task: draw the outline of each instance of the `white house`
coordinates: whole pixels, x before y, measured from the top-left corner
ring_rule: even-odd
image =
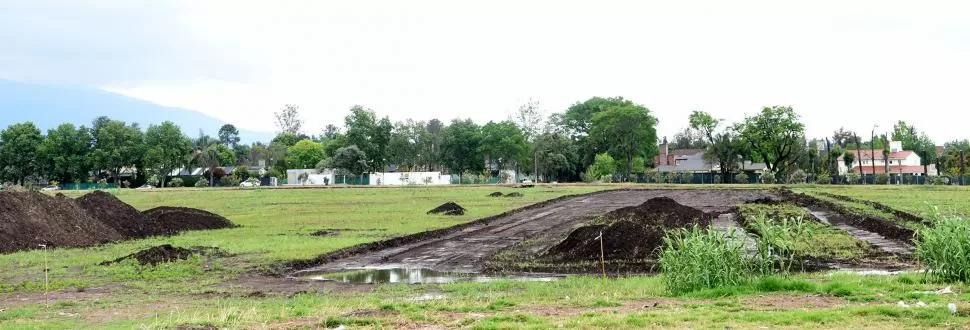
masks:
[[[844,162],[844,156],[838,157],[838,169],[840,175],[844,175],[851,171],[851,172],[863,174],[881,174],[886,173],[886,165],[888,160],[890,174],[903,174],[922,175],[924,172],[924,167],[921,163],[921,159],[919,155],[912,151],[903,149],[900,141],[890,141],[890,152],[887,158],[883,153],[882,149],[849,150],[856,156],[851,169],[846,166]],[[937,175],[937,171],[935,165],[928,165],[926,169],[929,175]]]

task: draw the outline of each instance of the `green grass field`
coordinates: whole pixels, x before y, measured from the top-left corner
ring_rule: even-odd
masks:
[[[345,189],[176,190],[148,192],[122,191],[117,196],[141,210],[163,205],[196,207],[222,214],[242,227],[231,229],[189,232],[171,237],[158,237],[89,248],[23,252],[0,255],[0,328],[174,328],[181,325],[209,325],[228,328],[306,328],[346,326],[353,328],[414,328],[429,327],[493,329],[516,328],[756,328],[760,327],[865,328],[957,328],[970,326],[966,305],[955,316],[946,311],[946,304],[970,301],[966,284],[951,285],[955,295],[926,294],[948,285],[930,282],[918,273],[888,276],[816,273],[764,279],[746,286],[696,292],[683,296],[670,296],[658,276],[641,276],[612,279],[578,276],[552,282],[499,281],[417,285],[326,285],[305,293],[272,290],[256,293],[245,282],[252,279],[274,280],[258,275],[266,264],[308,258],[336,249],[409,233],[450,226],[554,197],[612,188],[608,186],[556,186],[519,190],[491,187],[464,187]],[[807,186],[793,188],[797,191],[822,191],[881,202],[916,214],[928,212],[927,202],[948,214],[970,214],[970,189],[947,187],[863,187]],[[130,261],[103,267],[96,264],[165,242],[178,246],[215,246],[234,256],[209,260],[200,257],[153,267],[142,267]],[[464,217],[428,216],[426,211],[446,201],[455,201],[470,210]],[[45,304],[44,274],[45,258],[49,264],[53,302]],[[524,198],[486,198],[491,191],[523,191]],[[321,238],[309,234],[320,229],[356,229]],[[897,301],[927,303],[927,307],[900,308]]]

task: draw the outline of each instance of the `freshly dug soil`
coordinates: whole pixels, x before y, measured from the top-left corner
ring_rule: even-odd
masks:
[[[76,202],[92,217],[107,225],[128,238],[141,238],[154,234],[147,225],[147,221],[144,215],[133,207],[123,202],[114,196],[106,192],[98,190],[84,195],[76,199]]]
[[[504,197],[521,197],[525,196],[521,193],[517,192],[514,192],[504,195]]]
[[[234,226],[229,220],[208,212],[194,209],[161,207],[142,213],[107,193],[98,191],[87,194],[75,200],[60,194],[53,196],[33,191],[1,191],[0,196],[0,253],[32,249],[61,247],[82,247],[156,235],[168,235],[187,230],[225,228]]]
[[[45,245],[49,248],[62,247],[87,246],[121,240],[126,237],[109,226],[88,215],[73,199],[61,196],[51,196],[35,191],[16,192],[12,191],[0,191],[0,253],[6,253],[20,250],[39,249],[41,244]]]
[[[427,214],[433,214],[456,215],[464,215],[466,209],[465,209],[456,203],[452,202],[447,202],[427,212]]]
[[[182,207],[168,207],[164,206],[151,209],[143,212],[144,216],[148,219],[148,225],[153,235],[171,235],[186,230],[201,230],[231,228],[236,226],[231,221],[219,215],[202,210]]]
[[[489,194],[488,197],[502,197],[503,195],[503,193],[501,192],[493,192]]]
[[[643,259],[655,257],[662,245],[662,239],[667,230],[687,227],[696,224],[704,228],[710,225],[711,216],[697,209],[682,205],[667,197],[658,197],[649,200],[641,205],[621,208],[605,214],[599,223],[580,227],[569,234],[564,240],[547,251],[547,256],[565,261],[581,261],[598,260],[600,256],[600,241],[596,238],[602,233],[603,256],[609,260],[620,260]]]
[[[314,236],[330,236],[335,235],[338,233],[336,231],[328,230],[316,230],[309,235]]]
[[[164,244],[139,251],[126,256],[109,261],[102,262],[101,265],[107,265],[120,262],[131,259],[137,260],[140,265],[147,265],[156,266],[157,264],[187,259],[197,254],[219,256],[224,256],[228,255],[222,252],[218,248],[208,247],[199,247],[187,248],[175,247],[169,244]]]
[[[915,231],[895,224],[890,220],[864,215],[857,214],[845,207],[829,201],[818,199],[802,193],[795,193],[789,190],[777,190],[778,194],[788,201],[800,206],[810,208],[815,207],[825,209],[839,214],[845,217],[849,220],[849,224],[865,230],[877,233],[887,238],[907,242],[912,242],[915,235]]]

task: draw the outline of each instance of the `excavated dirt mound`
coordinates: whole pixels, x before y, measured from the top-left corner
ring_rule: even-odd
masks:
[[[642,259],[655,257],[662,245],[662,239],[667,230],[687,227],[696,224],[704,228],[710,224],[711,216],[699,210],[682,205],[667,197],[657,197],[649,200],[641,205],[621,208],[605,214],[597,223],[578,228],[569,234],[564,240],[547,251],[547,256],[567,261],[583,261],[598,260],[600,256],[600,241],[596,238],[602,233],[603,255],[610,260],[621,260]]]
[[[23,192],[3,191],[0,194],[0,253],[39,248],[41,244],[51,247],[87,246],[121,240],[126,237],[109,226],[88,215],[85,210],[71,199],[63,196],[50,196],[39,192],[27,191]]]
[[[489,194],[488,197],[502,197],[504,194],[501,192],[493,192]]]
[[[525,196],[521,193],[517,192],[514,192],[504,195],[504,197],[521,197]]]
[[[145,216],[135,208],[123,202],[114,196],[106,192],[98,190],[84,195],[76,199],[76,202],[92,217],[107,225],[128,238],[140,238],[155,234],[148,228]]]
[[[4,253],[45,247],[82,247],[156,235],[168,235],[187,230],[226,228],[234,226],[229,220],[208,212],[194,209],[161,207],[142,213],[107,193],[98,191],[87,194],[75,200],[60,194],[54,196],[32,191],[15,192],[3,190],[0,194],[0,253]]]
[[[465,209],[456,203],[452,202],[447,202],[427,212],[427,214],[433,214],[456,215],[464,215],[466,209]]]
[[[139,251],[126,256],[109,261],[102,262],[101,265],[107,265],[132,259],[137,260],[140,265],[149,265],[154,266],[158,264],[163,263],[187,259],[197,254],[215,256],[228,256],[217,248],[211,247],[197,247],[187,248],[175,247],[169,244],[164,244]]]
[[[219,215],[209,212],[197,209],[180,207],[166,207],[164,206],[151,209],[143,212],[144,216],[148,219],[148,225],[152,233],[156,235],[171,235],[186,230],[201,230],[231,228],[236,226],[231,221]]]

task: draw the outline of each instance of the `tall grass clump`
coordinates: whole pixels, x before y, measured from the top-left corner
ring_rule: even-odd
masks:
[[[681,294],[698,290],[745,284],[750,280],[751,273],[750,260],[746,254],[742,241],[728,238],[722,233],[715,230],[701,230],[696,225],[692,227],[669,232],[663,239],[664,243],[659,262],[665,284],[673,294]]]
[[[926,274],[936,280],[944,282],[970,282],[970,222],[960,217],[943,217],[937,211],[931,217],[934,226],[928,226],[918,231],[916,237],[916,256],[926,265]]]
[[[757,233],[756,245],[758,253],[756,267],[761,274],[765,276],[771,275],[779,271],[786,273],[790,272],[796,260],[797,246],[799,242],[810,244],[814,231],[809,222],[801,217],[783,217],[773,220],[763,213],[748,220]]]

